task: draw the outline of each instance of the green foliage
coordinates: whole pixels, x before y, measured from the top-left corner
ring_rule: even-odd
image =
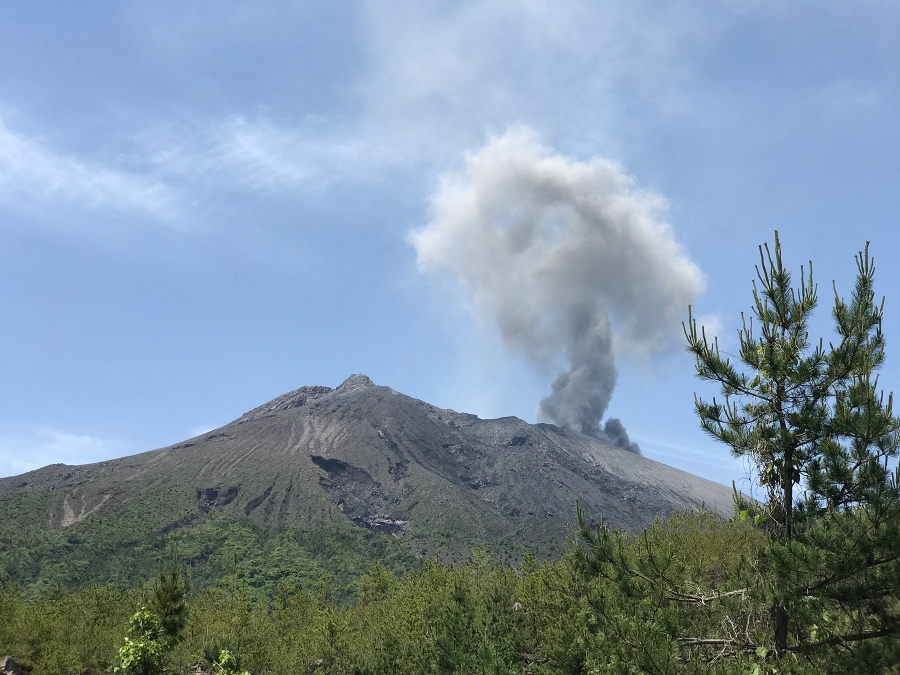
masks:
[[[169,568],[160,567],[149,594],[149,606],[142,606],[131,618],[129,632],[117,654],[114,672],[118,675],[155,675],[164,672],[165,656],[183,640],[183,633],[188,617],[186,596],[189,586],[188,582],[181,572],[177,557],[173,557]]]
[[[658,522],[637,537],[599,525],[592,530],[579,507],[576,538],[569,544],[574,565],[586,578],[585,593],[595,649],[587,663],[594,668],[603,666],[613,673],[644,673],[719,672],[716,660],[727,650],[739,664],[750,663],[745,654],[756,626],[751,618],[760,614],[760,605],[749,596],[745,584],[758,573],[759,558],[768,541],[764,533],[738,518],[724,522],[707,510],[694,514],[677,514],[665,522]],[[705,640],[701,637],[714,630],[725,634],[716,640]],[[751,622],[732,621],[738,615]]]
[[[60,587],[55,592],[31,601],[25,599],[15,584],[0,584],[0,603],[3,619],[0,623],[0,652],[13,655],[36,668],[37,673],[107,672],[112,668],[118,648],[127,630],[129,617],[142,595],[141,588],[123,592],[111,586],[91,585],[72,592]]]
[[[249,671],[243,670],[239,670],[236,659],[234,657],[228,650],[221,650],[218,658],[214,664],[215,670],[221,675],[250,675]]]
[[[130,619],[129,635],[125,637],[124,645],[120,648],[116,658],[116,665],[113,670],[118,675],[156,675],[163,671],[163,658],[167,648],[161,640],[162,628],[158,618],[148,607],[142,607]]]
[[[252,577],[238,570],[183,601],[187,611],[181,640],[168,640],[152,601],[158,582],[123,593],[112,587],[90,587],[27,601],[12,584],[4,585],[0,603],[6,621],[0,627],[0,650],[13,654],[46,673],[109,672],[116,663],[122,672],[141,672],[161,668],[173,673],[187,673],[194,661],[205,660],[212,672],[293,673],[482,673],[721,673],[778,672],[782,673],[887,672],[884,664],[897,662],[897,654],[885,646],[854,651],[852,665],[832,654],[788,654],[776,663],[764,645],[770,632],[769,598],[757,592],[769,578],[771,536],[748,519],[721,520],[709,512],[675,514],[636,537],[604,528],[589,528],[583,518],[568,554],[556,563],[539,563],[529,556],[518,570],[494,561],[481,551],[456,568],[434,561],[400,578],[384,566],[374,566],[353,583],[355,603],[336,600],[334,581],[325,576],[313,587],[283,581],[270,596],[251,585]],[[819,641],[840,625],[840,613],[814,608]],[[147,607],[129,627],[129,608],[144,601]]]
[[[96,583],[113,583],[124,588],[135,586],[153,574],[160,558],[168,556],[167,551],[176,550],[190,568],[192,586],[197,591],[214,586],[239,567],[256,594],[272,596],[282,581],[313,589],[324,574],[334,577],[335,593],[344,602],[353,597],[353,582],[375,562],[379,562],[398,574],[417,567],[421,562],[393,537],[359,528],[320,526],[304,530],[287,527],[271,532],[258,529],[248,522],[239,522],[214,512],[195,524],[163,534],[145,531],[144,526],[126,519],[120,528],[113,522],[92,523],[80,522],[62,530],[18,527],[0,518],[0,573],[18,584],[24,596],[33,599],[50,594],[59,586],[75,588]],[[36,500],[34,510],[46,507]]]
[[[590,553],[573,550],[553,564],[528,557],[518,569],[490,558],[484,551],[476,551],[468,561],[454,568],[435,559],[401,577],[383,565],[374,565],[352,583],[354,602],[338,599],[332,578],[325,576],[312,586],[283,580],[270,595],[253,586],[256,578],[239,568],[212,586],[207,586],[186,599],[187,616],[179,642],[167,641],[157,612],[151,610],[128,634],[130,650],[119,651],[129,620],[121,608],[143,597],[152,598],[155,584],[118,597],[116,633],[90,632],[90,616],[71,612],[83,590],[29,602],[10,587],[0,601],[15,620],[13,653],[48,673],[107,672],[120,652],[119,671],[147,666],[185,675],[195,661],[205,661],[210,672],[284,675],[307,672],[338,673],[526,673],[639,672],[640,665],[669,654],[677,662],[681,652],[667,642],[680,622],[692,621],[697,630],[714,622],[714,611],[696,614],[698,604],[657,609],[648,598],[660,590],[648,583],[649,595],[639,586],[588,574],[583,566]],[[765,533],[738,519],[725,522],[706,512],[678,514],[653,526],[643,537],[614,536],[616,550],[635,567],[651,551],[658,565],[667,563],[673,591],[700,596],[741,577],[747,560],[756,560],[766,540]],[[51,631],[62,611],[88,644],[103,639],[88,648],[98,659],[38,660],[38,654],[60,652],[64,633]],[[23,639],[27,622],[30,645]]]

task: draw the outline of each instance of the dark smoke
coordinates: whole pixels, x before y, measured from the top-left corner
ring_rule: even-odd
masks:
[[[626,429],[619,418],[609,418],[596,436],[601,440],[636,454],[640,454],[640,448],[637,443],[630,441]]]
[[[552,386],[552,393],[541,401],[539,408],[539,417],[552,420],[561,426],[572,428],[586,434],[599,437],[601,431],[599,423],[608,406],[617,377],[612,347],[612,332],[607,318],[598,325],[572,333],[572,343],[567,346],[566,355],[572,366],[569,370],[559,374]]]

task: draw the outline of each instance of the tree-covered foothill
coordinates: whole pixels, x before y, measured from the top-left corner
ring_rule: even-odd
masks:
[[[714,399],[696,398],[701,427],[750,463],[765,495],[758,501],[736,493],[736,514],[728,520],[706,510],[678,513],[634,535],[604,525],[599,515],[579,511],[566,553],[550,563],[528,556],[516,568],[479,551],[458,567],[435,560],[413,565],[387,540],[328,531],[264,533],[218,518],[168,540],[161,570],[146,583],[127,590],[113,585],[31,585],[23,592],[9,580],[0,587],[0,650],[34,666],[36,673],[189,674],[196,664],[212,675],[327,673],[486,673],[660,675],[741,674],[900,673],[900,493],[896,463],[900,438],[900,421],[892,414],[892,398],[879,392],[877,372],[885,359],[881,304],[873,292],[874,266],[867,250],[857,257],[857,280],[848,300],[834,292],[834,338],[813,342],[807,333],[818,295],[810,267],[793,288],[777,236],[773,250],[762,247],[752,309],[738,333],[736,355],[728,354],[691,319],[685,327],[689,351],[696,357],[698,376],[720,389]],[[361,562],[380,555],[386,560],[359,574]]]
[[[311,589],[284,583],[272,595],[259,594],[239,568],[215,585],[189,595],[185,603],[185,621],[174,642],[160,630],[167,610],[153,601],[159,579],[127,592],[111,586],[90,586],[27,602],[8,584],[0,594],[0,651],[8,652],[44,673],[103,673],[113,671],[137,674],[144,663],[156,663],[160,671],[187,674],[198,660],[209,673],[219,673],[224,665],[233,672],[272,673],[524,673],[641,672],[637,669],[608,671],[608,665],[628,659],[627,646],[610,637],[603,614],[596,611],[597,599],[616,591],[610,583],[584,575],[571,552],[556,562],[539,562],[529,556],[518,568],[492,560],[486,552],[476,552],[467,563],[455,567],[431,560],[415,571],[399,576],[379,565],[354,581],[352,602],[338,602],[332,580],[327,576]],[[743,521],[721,521],[712,512],[679,514],[652,527],[647,536],[666,543],[686,570],[730,577],[738,573],[747,550],[762,546],[766,536]],[[626,551],[643,546],[642,539],[622,540]],[[617,607],[628,608],[627,596],[615,595]]]
[[[391,536],[356,527],[341,528],[324,525],[303,529],[284,527],[267,532],[246,521],[238,521],[213,511],[200,523],[162,534],[147,532],[127,522],[116,528],[108,527],[99,531],[86,527],[73,532],[73,527],[64,529],[18,528],[0,519],[0,576],[18,584],[22,595],[30,599],[53,595],[59,587],[74,588],[111,582],[122,589],[135,586],[154,574],[161,556],[174,549],[190,569],[192,588],[197,592],[216,583],[239,566],[256,594],[274,594],[282,581],[313,588],[324,575],[331,575],[340,600],[352,596],[352,582],[376,562],[400,574],[422,564],[401,542]]]

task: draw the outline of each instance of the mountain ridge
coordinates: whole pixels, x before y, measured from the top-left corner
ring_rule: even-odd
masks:
[[[635,532],[674,511],[706,507],[728,517],[733,509],[731,489],[575,432],[548,424],[529,424],[515,417],[483,420],[474,415],[442,409],[373,382],[364,375],[353,375],[337,387],[305,386],[270,400],[222,427],[160,449],[86,465],[52,465],[17,476],[0,479],[0,513],[13,521],[9,526],[67,532],[116,532],[127,523],[133,543],[148,537],[164,537],[201,524],[214,513],[270,532],[285,527],[304,528],[324,526],[388,534],[417,556],[460,556],[483,544],[509,558],[518,558],[527,549],[547,555],[561,551],[578,500],[589,518]]]

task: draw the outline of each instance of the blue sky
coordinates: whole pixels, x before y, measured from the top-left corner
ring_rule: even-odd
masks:
[[[353,372],[437,405],[489,417],[515,414],[531,422],[555,375],[501,342],[496,327],[473,311],[464,293],[419,270],[409,234],[428,225],[441,183],[465,170],[465,157],[512,128],[529,128],[550,151],[575,163],[603,157],[624,168],[640,188],[665,198],[671,233],[706,279],[696,310],[720,323],[726,347],[749,301],[757,247],[778,229],[791,266],[814,260],[823,305],[814,332],[827,335],[831,280],[849,291],[856,252],[869,240],[886,306],[888,360],[881,383],[898,388],[898,221],[900,169],[900,6],[891,2],[532,2],[28,3],[5,8],[0,38],[0,475],[11,475],[52,462],[81,463],[161,447],[228,422],[254,406],[305,383],[335,386]],[[694,392],[713,393],[693,377],[691,360],[677,346],[619,361],[619,380],[607,414],[621,418],[645,455],[725,483],[743,476],[743,466],[700,432],[692,410]]]

